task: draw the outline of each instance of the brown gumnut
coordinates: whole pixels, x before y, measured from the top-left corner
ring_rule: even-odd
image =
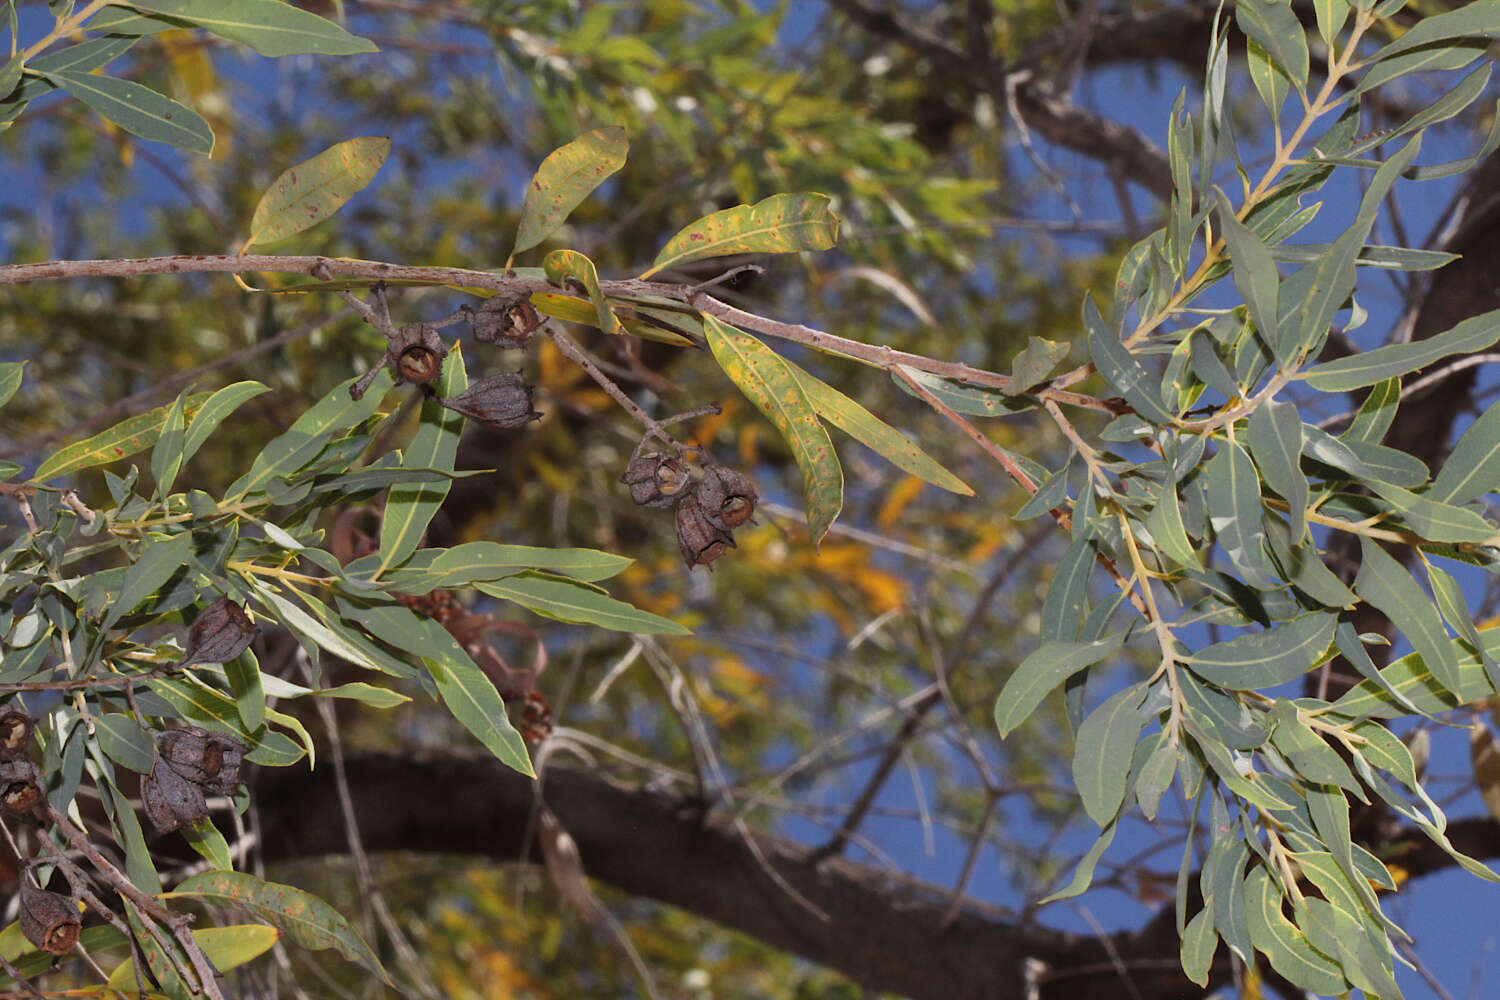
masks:
[[[82,930],[77,904],[68,897],[33,886],[24,875],[21,882],[19,917],[20,929],[27,940],[37,948],[55,955],[63,955],[72,951]]]
[[[26,759],[0,760],[0,802],[7,811],[18,813],[27,813],[43,799],[43,781],[39,770],[34,763]]]
[[[167,833],[207,816],[208,811],[203,788],[182,776],[162,759],[157,759],[151,772],[141,781],[141,793],[146,815],[158,833]]]
[[[730,532],[751,519],[759,497],[747,477],[737,471],[721,466],[713,465],[706,468],[697,491],[699,500],[709,521]]]
[[[663,454],[652,453],[639,456],[630,462],[620,482],[628,485],[633,501],[638,505],[656,508],[669,508],[675,505],[690,481],[687,470],[680,461]]]
[[[437,331],[429,325],[418,323],[402,327],[388,347],[388,357],[393,359],[399,381],[420,384],[428,383],[440,375],[447,349]]]
[[[163,733],[157,740],[159,763],[163,763],[180,777],[209,792],[228,795],[233,793],[240,780],[239,774],[246,750],[244,744],[223,735],[208,732],[195,727]]]
[[[721,526],[713,523],[706,515],[696,490],[684,496],[678,504],[676,510],[677,537],[681,553],[689,569],[698,565],[709,565],[725,553],[728,548],[735,546],[731,533]]]
[[[520,428],[542,416],[532,408],[532,388],[518,371],[493,375],[481,379],[460,395],[438,400],[445,407],[492,427],[507,429]]]
[[[196,663],[224,663],[235,659],[247,649],[260,630],[253,625],[243,609],[225,597],[221,597],[200,613],[190,628],[186,649],[176,668],[181,669]]]
[[[29,749],[34,728],[34,719],[14,709],[9,709],[0,714],[0,759],[12,759],[26,756]]]
[[[475,335],[478,340],[508,348],[520,349],[526,345],[542,321],[529,300],[529,292],[517,296],[497,295],[487,299],[475,313],[472,322]]]

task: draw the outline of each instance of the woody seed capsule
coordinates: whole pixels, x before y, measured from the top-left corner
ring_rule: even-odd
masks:
[[[712,523],[729,532],[752,519],[758,496],[748,478],[734,470],[715,465],[706,468],[697,492],[706,517]]]
[[[675,505],[689,482],[688,472],[681,462],[663,454],[653,453],[637,457],[631,462],[621,479],[629,488],[633,501],[638,505],[656,508],[669,508]]]
[[[179,776],[209,792],[228,795],[233,793],[240,780],[239,773],[247,748],[238,741],[194,727],[184,729],[166,732],[157,739],[157,747],[161,761]]]
[[[676,507],[676,527],[680,551],[689,569],[698,565],[709,565],[725,553],[728,548],[735,546],[731,533],[726,529],[713,523],[707,516],[695,491],[683,497]]]
[[[529,292],[518,296],[497,295],[487,299],[475,313],[472,322],[476,338],[482,342],[496,344],[502,347],[518,349],[525,346],[541,323],[540,318],[529,300]]]
[[[17,813],[26,813],[39,803],[43,796],[43,784],[40,772],[34,763],[26,759],[0,760],[0,803],[6,810]]]
[[[444,407],[492,427],[507,429],[520,428],[542,416],[532,408],[532,388],[519,372],[508,372],[482,378],[459,396],[438,400]]]
[[[34,728],[34,720],[23,713],[10,708],[0,715],[0,758],[7,759],[24,756],[29,748]]]
[[[63,955],[71,952],[77,942],[81,928],[77,906],[70,898],[34,886],[23,876],[20,892],[19,924],[23,935],[33,946],[55,955]]]
[[[159,833],[167,833],[207,816],[208,812],[204,789],[183,777],[163,760],[158,758],[151,772],[141,782],[142,801],[148,818]]]
[[[202,612],[190,627],[186,650],[176,669],[181,669],[196,663],[223,663],[233,660],[247,649],[259,631],[241,607],[233,603],[226,597],[221,597]]]
[[[399,381],[422,384],[432,381],[440,374],[447,349],[437,331],[429,325],[418,323],[402,327],[388,345],[387,357],[394,363]]]

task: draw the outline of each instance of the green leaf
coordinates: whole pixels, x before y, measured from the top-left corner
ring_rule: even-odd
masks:
[[[1116,819],[1123,801],[1132,761],[1132,751],[1145,721],[1139,709],[1146,692],[1146,684],[1137,684],[1126,688],[1109,698],[1084,720],[1077,733],[1071,769],[1087,815],[1102,827]]]
[[[234,865],[227,841],[206,816],[182,827],[181,833],[191,848],[209,863],[210,868],[221,870],[232,870]]]
[[[1479,657],[1460,640],[1450,640],[1452,658],[1457,662],[1458,687],[1451,692],[1437,681],[1420,653],[1412,653],[1398,659],[1379,671],[1380,682],[1368,679],[1358,683],[1333,705],[1334,712],[1350,717],[1393,718],[1415,711],[1428,714],[1448,711],[1456,707],[1488,696],[1493,690]],[[1492,658],[1500,657],[1500,629],[1482,629],[1480,633],[1486,651]]]
[[[25,363],[26,362],[12,362],[0,364],[0,407],[9,402],[14,396],[21,385]]]
[[[835,449],[799,379],[784,359],[752,336],[705,314],[704,327],[709,346],[722,369],[744,394],[779,431],[788,444],[803,475],[810,535],[815,546],[821,542],[842,507],[843,475]]]
[[[636,633],[679,635],[691,634],[689,629],[671,620],[642,610],[604,594],[585,584],[565,578],[528,573],[487,582],[475,582],[475,588],[484,593],[519,604],[538,614],[560,621]]]
[[[1168,250],[1171,256],[1174,274],[1181,276],[1185,273],[1196,228],[1193,224],[1192,211],[1194,201],[1191,180],[1191,161],[1193,154],[1193,134],[1191,116],[1183,114],[1187,88],[1182,88],[1169,113],[1169,162],[1172,178],[1172,193],[1170,206]]]
[[[1444,627],[1436,607],[1402,565],[1373,540],[1361,536],[1361,564],[1354,583],[1355,592],[1388,617],[1421,657],[1434,677],[1449,691],[1458,694],[1461,690],[1458,652]]]
[[[1088,346],[1090,355],[1100,373],[1117,389],[1139,416],[1155,424],[1170,424],[1173,418],[1155,391],[1152,378],[1114,331],[1107,327],[1091,297],[1086,294],[1083,307],[1083,320],[1088,333]]]
[[[155,750],[152,738],[132,715],[121,713],[108,713],[95,716],[95,733],[101,750],[115,762],[140,774],[149,774],[155,761]]]
[[[32,478],[32,482],[41,482],[83,469],[109,463],[152,447],[159,439],[172,407],[168,405],[131,417],[108,429],[82,441],[66,446],[42,462]],[[182,401],[184,415],[195,415],[209,397],[210,393],[197,393]]]
[[[47,74],[55,72],[69,72],[77,74],[86,74],[103,67],[130,49],[139,39],[126,37],[91,38],[81,43],[37,57],[27,64],[26,69],[34,73]]]
[[[391,672],[383,661],[383,655],[367,646],[357,634],[352,632],[326,606],[304,594],[299,594],[313,610],[311,614],[292,601],[283,597],[266,585],[256,582],[251,585],[255,597],[279,621],[300,640],[307,640],[323,650],[365,668],[379,672]]]
[[[1450,330],[1436,336],[1408,343],[1388,345],[1309,368],[1303,375],[1309,385],[1324,392],[1348,391],[1420,369],[1451,354],[1474,353],[1488,349],[1500,340],[1500,308],[1465,320]]]
[[[1309,53],[1303,28],[1289,5],[1271,0],[1240,0],[1235,5],[1236,21],[1241,30],[1265,50],[1298,88],[1306,87],[1309,66]]]
[[[1030,716],[1041,703],[1045,696],[1075,673],[1112,655],[1123,644],[1124,634],[1118,634],[1090,642],[1048,641],[1025,658],[1007,680],[996,702],[994,713],[997,728],[1002,738],[1006,736]]]
[[[1314,0],[1313,4],[1319,33],[1325,43],[1332,45],[1339,35],[1349,12],[1349,0]]]
[[[542,162],[527,189],[512,256],[536,246],[553,233],[576,207],[606,178],[621,168],[625,162],[629,144],[623,126],[610,126],[585,133],[547,156]]]
[[[193,539],[191,533],[185,531],[163,540],[150,539],[137,559],[125,573],[121,585],[100,625],[97,641],[102,644],[106,634],[123,615],[133,610],[160,590],[166,581],[186,565],[193,550]]]
[[[1180,959],[1185,975],[1200,986],[1207,986],[1209,972],[1218,941],[1209,909],[1199,911],[1188,924],[1180,944]]]
[[[1500,487],[1500,401],[1489,407],[1461,436],[1435,479],[1428,496],[1435,500],[1452,504],[1463,504]]]
[[[1246,583],[1257,589],[1272,590],[1278,586],[1272,575],[1273,570],[1265,553],[1261,514],[1262,506],[1259,477],[1248,455],[1237,443],[1228,441],[1220,443],[1219,452],[1208,464],[1203,474],[1211,523],[1217,541]]]
[[[1286,74],[1278,68],[1271,54],[1257,41],[1251,39],[1247,42],[1246,61],[1252,83],[1264,103],[1271,112],[1273,118],[1279,117],[1283,105],[1292,85]]]
[[[254,652],[247,649],[234,659],[223,664],[227,680],[234,695],[240,717],[247,730],[253,731],[264,723],[266,711],[266,694],[263,688],[261,672]]]
[[[529,569],[543,570],[590,582],[610,578],[621,572],[634,561],[630,558],[592,549],[580,548],[544,548],[483,541],[463,543],[438,552],[426,569],[442,578],[435,586],[446,588],[466,586],[476,581],[492,580],[522,572]]]
[[[351,699],[378,709],[391,709],[410,702],[411,698],[392,690],[361,682],[350,682],[330,688],[325,688],[307,692],[311,695]]]
[[[1462,38],[1489,37],[1500,37],[1500,3],[1495,0],[1479,0],[1449,12],[1422,18],[1399,38],[1377,51],[1367,62],[1377,63],[1433,42]]]
[[[217,971],[225,972],[248,962],[269,950],[276,944],[278,937],[276,928],[259,924],[247,924],[204,928],[191,931],[193,938]],[[110,972],[106,986],[113,990],[135,992],[137,976],[133,957],[125,960]]]
[[[936,486],[958,495],[973,496],[974,491],[904,435],[872,414],[856,401],[811,375],[794,363],[782,358],[783,364],[793,373],[812,406],[820,416],[882,456],[898,468]]]
[[[1114,823],[1103,829],[1095,842],[1080,860],[1075,868],[1073,876],[1067,885],[1038,902],[1038,906],[1059,900],[1076,896],[1086,891],[1092,880],[1093,874],[1101,857],[1112,841],[1118,827]]]
[[[21,81],[24,64],[24,53],[18,51],[8,59],[0,68],[0,98],[5,98],[15,90]]]
[[[1349,790],[1363,799],[1364,794],[1348,767],[1336,752],[1303,722],[1294,703],[1283,698],[1276,700],[1272,715],[1276,722],[1271,739],[1272,744],[1282,753],[1298,774],[1311,783],[1337,786]]]
[[[151,470],[156,486],[156,496],[167,497],[182,465],[182,445],[186,422],[182,409],[183,397],[179,396],[169,408],[161,435],[153,449],[151,459]]]
[[[1314,993],[1341,994],[1348,988],[1337,964],[1313,949],[1304,936],[1282,913],[1280,893],[1264,867],[1258,866],[1251,870],[1245,879],[1247,914],[1251,936],[1256,948],[1265,953],[1274,969],[1293,983]]]
[[[1500,530],[1471,509],[1441,503],[1426,496],[1372,478],[1366,480],[1367,486],[1398,511],[1409,526],[1426,540],[1436,542],[1464,542],[1488,545],[1500,543]]]
[[[361,423],[376,412],[384,395],[394,384],[389,369],[382,368],[360,400],[352,399],[348,390],[358,380],[352,378],[341,383],[295,420],[288,430],[268,443],[252,464],[251,469],[231,486],[225,496],[226,501],[236,500],[258,490],[263,491],[274,478],[292,475],[317,456],[335,433]]]
[[[1215,189],[1221,232],[1231,256],[1233,281],[1237,290],[1245,302],[1250,316],[1266,343],[1275,347],[1279,343],[1277,318],[1278,314],[1279,275],[1269,249],[1253,232],[1238,221],[1230,204],[1221,191]],[[1278,352],[1278,359],[1284,366],[1291,360]]]
[[[451,482],[443,480],[391,487],[382,519],[379,548],[379,573],[403,562],[419,547],[423,535],[449,493]],[[434,398],[425,398],[422,402],[419,427],[402,455],[402,467],[452,471],[455,466],[458,444],[466,420],[461,413],[444,407]],[[446,398],[460,395],[469,386],[460,343],[453,343],[435,385],[438,396]]]
[[[139,83],[99,74],[53,71],[45,74],[49,80],[122,129],[144,139],[166,143],[195,153],[208,154],[214,147],[214,136],[208,123],[194,110]]]
[[[919,383],[948,407],[958,413],[975,416],[1000,417],[1036,408],[1037,402],[1033,397],[1022,395],[1007,395],[991,388],[967,384],[902,365],[899,369]],[[893,372],[892,377],[896,385],[908,394],[920,398],[913,388]]]
[[[1155,820],[1161,798],[1171,783],[1176,771],[1179,754],[1179,749],[1167,743],[1163,734],[1157,734],[1155,747],[1146,759],[1135,782],[1135,794],[1142,813],[1149,820]]]
[[[1254,411],[1248,425],[1247,444],[1266,483],[1288,502],[1292,539],[1299,540],[1303,537],[1308,499],[1308,483],[1300,468],[1303,435],[1300,415],[1296,405],[1268,400]]]
[[[446,630],[430,619],[418,619],[415,627],[403,637],[405,647],[422,658],[442,700],[456,719],[504,764],[525,775],[535,775],[525,743],[509,722],[503,701],[493,683]]]
[[[611,309],[601,290],[594,263],[586,256],[574,250],[560,249],[547,254],[543,266],[548,280],[559,287],[570,288],[574,282],[585,291],[594,307],[594,317],[585,321],[608,334],[620,333],[620,322]]]
[[[1088,582],[1097,560],[1097,545],[1089,534],[1081,534],[1074,537],[1053,575],[1042,609],[1041,636],[1044,640],[1071,642],[1079,638],[1081,626],[1088,615]]]
[[[1186,532],[1176,485],[1169,460],[1167,474],[1160,485],[1159,491],[1153,490],[1153,506],[1146,520],[1146,526],[1161,552],[1180,565],[1194,569],[1201,568],[1200,558]],[[1175,440],[1172,446],[1171,454],[1175,454]]]
[[[1492,682],[1500,691],[1500,667],[1485,649],[1482,638],[1468,610],[1464,594],[1456,579],[1427,560],[1424,554],[1423,559],[1435,600],[1444,620],[1480,655]]]
[[[839,220],[830,207],[830,199],[825,195],[813,193],[776,194],[753,205],[742,205],[709,214],[679,231],[658,254],[651,267],[640,275],[643,280],[663,270],[701,259],[745,253],[784,253],[808,250],[824,250],[833,246],[837,240]]]
[[[1270,687],[1296,679],[1320,662],[1332,641],[1338,617],[1332,613],[1315,612],[1263,632],[1247,634],[1206,647],[1188,658],[1187,662],[1194,673],[1213,684],[1234,690],[1254,690]]]
[[[244,403],[268,391],[268,387],[258,382],[248,380],[226,386],[216,391],[205,400],[187,427],[182,444],[181,464],[185,465],[222,422]]]
[[[139,11],[191,22],[225,38],[247,45],[262,55],[276,57],[299,54],[344,55],[379,51],[374,43],[351,34],[335,23],[279,0],[129,0],[128,6]]]
[[[1047,379],[1055,368],[1069,353],[1071,347],[1067,343],[1051,341],[1032,336],[1028,338],[1028,346],[1012,360],[1011,371],[1012,388],[1017,393],[1024,393]]]
[[[390,979],[373,950],[365,943],[336,909],[314,895],[293,887],[265,881],[248,874],[225,871],[214,871],[191,876],[166,897],[201,898],[248,912],[285,933],[297,944],[313,950],[336,948],[347,960],[357,963],[389,984]]]
[[[260,198],[252,217],[247,245],[264,245],[282,241],[332,216],[355,194],[368,185],[382,166],[391,148],[391,140],[385,137],[361,137],[338,143],[310,158],[289,168],[276,178]]]

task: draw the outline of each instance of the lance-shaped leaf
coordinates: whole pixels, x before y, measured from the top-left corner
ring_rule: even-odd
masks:
[[[1090,642],[1070,642],[1048,641],[1025,658],[1007,681],[996,701],[995,722],[1003,739],[1034,712],[1046,695],[1075,673],[1112,655],[1124,641],[1123,633]]]
[[[224,387],[216,391],[206,399],[188,424],[181,445],[181,464],[185,465],[219,425],[239,407],[249,400],[269,391],[268,387],[257,381],[242,381]]]
[[[1313,388],[1328,392],[1347,391],[1420,369],[1450,354],[1474,353],[1488,349],[1500,340],[1500,310],[1493,310],[1460,322],[1450,330],[1436,336],[1408,343],[1389,345],[1314,366],[1304,373],[1304,378]]]
[[[876,452],[900,469],[951,492],[972,497],[974,491],[900,432],[882,421],[856,401],[806,372],[794,363],[782,358],[783,363],[795,376],[817,413],[829,422]]]
[[[1348,987],[1337,963],[1313,949],[1301,931],[1284,916],[1281,907],[1281,894],[1262,865],[1251,870],[1245,881],[1247,914],[1250,934],[1255,947],[1266,955],[1274,969],[1293,983],[1305,989],[1324,994],[1342,994]]]
[[[1261,46],[1271,57],[1279,68],[1300,88],[1306,85],[1309,68],[1309,53],[1304,30],[1292,8],[1275,0],[1243,0],[1235,4],[1236,21],[1242,31]]]
[[[8,362],[0,365],[0,406],[4,405],[15,395],[21,384],[25,362]]]
[[[451,481],[441,480],[391,487],[381,524],[379,572],[401,563],[418,548],[423,534],[449,492]],[[454,468],[459,440],[464,424],[464,415],[441,405],[437,399],[427,398],[422,403],[419,427],[401,458],[404,467],[450,471]],[[438,397],[452,397],[464,392],[468,383],[460,345],[455,343],[445,361],[436,386]]]
[[[385,161],[391,146],[390,138],[362,137],[341,142],[283,172],[263,194],[253,214],[246,246],[270,244],[286,239],[332,216],[355,194],[369,184]]]
[[[1442,14],[1422,18],[1399,38],[1379,50],[1370,58],[1369,62],[1380,62],[1402,53],[1440,41],[1459,38],[1500,37],[1500,4],[1492,0],[1482,0]]]
[[[1035,408],[1037,403],[1034,397],[1023,395],[1008,395],[992,388],[970,385],[903,365],[899,366],[903,373],[919,383],[948,407],[958,413],[977,416],[1000,417]],[[892,378],[896,385],[908,394],[921,398],[911,385],[893,371]]]
[[[1013,359],[1011,367],[1012,390],[1018,393],[1023,393],[1045,381],[1059,363],[1068,355],[1070,348],[1067,343],[1056,342],[1036,337],[1028,337],[1028,346]]]
[[[1274,686],[1297,678],[1322,661],[1332,641],[1337,621],[1335,614],[1317,612],[1280,625],[1268,631],[1248,634],[1208,646],[1187,659],[1194,673],[1216,685],[1235,690],[1255,690]]]
[[[1155,424],[1169,424],[1173,419],[1157,394],[1154,380],[1112,329],[1106,325],[1091,296],[1085,295],[1083,309],[1083,320],[1088,333],[1089,353],[1100,373],[1118,390],[1139,416]]]
[[[437,587],[466,586],[476,581],[491,580],[532,569],[543,570],[585,581],[595,581],[615,576],[634,561],[630,558],[587,548],[545,548],[481,541],[464,543],[438,552],[427,567],[428,571],[443,576]]]
[[[1275,348],[1279,343],[1277,319],[1278,311],[1279,276],[1269,248],[1252,231],[1240,223],[1226,197],[1215,189],[1222,235],[1231,256],[1233,281],[1238,292],[1245,301],[1250,317],[1266,342]],[[1278,351],[1278,361],[1286,365],[1291,359]]]
[[[816,193],[775,194],[753,205],[742,205],[716,212],[697,220],[673,236],[641,278],[647,278],[663,270],[700,259],[744,253],[784,253],[808,250],[826,250],[837,241],[839,220],[830,207],[830,198]]]
[[[1209,972],[1218,941],[1210,911],[1204,908],[1190,920],[1182,937],[1180,947],[1180,960],[1185,975],[1192,981],[1203,987],[1207,986]]]
[[[1277,587],[1269,560],[1265,552],[1261,515],[1262,503],[1258,477],[1249,456],[1234,441],[1221,442],[1219,452],[1209,463],[1204,473],[1210,520],[1216,539],[1246,583],[1258,589],[1271,590]]]
[[[178,885],[167,897],[200,898],[251,913],[282,931],[301,946],[316,950],[335,948],[348,960],[359,964],[386,982],[390,980],[374,951],[360,937],[336,909],[316,896],[295,887],[264,881],[252,875],[228,871],[215,871],[192,876]]]
[[[173,405],[166,405],[127,419],[89,438],[64,447],[42,462],[32,478],[36,483],[83,469],[105,464],[140,452],[155,445],[160,438]],[[211,394],[197,393],[182,400],[182,413],[191,417],[202,407]]]
[[[704,327],[709,346],[721,368],[785,438],[803,475],[810,535],[815,545],[820,543],[842,507],[843,473],[832,443],[799,379],[785,360],[754,337],[705,314]]]
[[[1372,478],[1365,481],[1372,490],[1400,513],[1410,527],[1425,539],[1436,542],[1464,542],[1493,545],[1500,541],[1500,531],[1472,509],[1441,503],[1430,498]]]
[[[68,71],[53,71],[45,74],[49,80],[122,129],[147,140],[163,142],[195,153],[206,154],[213,150],[214,138],[210,125],[196,111],[137,82],[99,74]]]
[[[1500,401],[1489,407],[1464,433],[1454,447],[1428,494],[1432,499],[1452,504],[1462,504],[1500,487]]]
[[[262,55],[276,57],[297,54],[343,55],[379,51],[372,42],[351,34],[334,22],[277,0],[130,0],[129,6],[137,10],[193,23],[225,38],[246,44]]]
[[[604,180],[623,166],[628,150],[628,140],[623,126],[610,126],[585,133],[547,156],[542,162],[527,189],[512,256],[536,246],[554,232],[574,209]]]
[[[576,580],[533,573],[524,573],[492,581],[475,582],[475,588],[486,594],[516,603],[546,617],[561,621],[635,633],[682,635],[690,634],[690,630],[671,620],[642,610]]]
[[[443,627],[429,619],[416,619],[416,625],[395,639],[405,648],[421,657],[445,705],[458,721],[503,763],[524,775],[536,775],[524,741],[509,722],[504,703],[493,682]]]
[[[1112,841],[1118,826],[1112,823],[1103,829],[1095,842],[1077,863],[1072,877],[1067,885],[1037,903],[1041,905],[1079,895],[1088,889],[1099,860]]]
[[[549,281],[556,285],[566,288],[576,286],[587,294],[594,309],[594,316],[586,322],[596,326],[605,333],[614,334],[620,331],[620,322],[611,309],[601,290],[595,266],[588,257],[574,250],[561,249],[550,252],[544,261],[544,270]]]
[[[1287,501],[1292,539],[1301,540],[1304,531],[1308,494],[1308,483],[1300,468],[1302,444],[1302,422],[1296,405],[1267,401],[1257,408],[1249,421],[1247,442],[1252,455],[1266,483]]]
[[[1437,608],[1403,566],[1373,540],[1362,536],[1360,540],[1362,553],[1361,564],[1354,585],[1354,591],[1389,618],[1421,657],[1434,677],[1450,692],[1460,693],[1459,653],[1444,627]]]
[[[1072,764],[1072,772],[1086,812],[1101,828],[1114,820],[1123,801],[1132,761],[1132,752],[1145,720],[1139,709],[1147,690],[1143,683],[1128,687],[1110,697],[1086,718],[1078,730]]]
[[[260,924],[242,924],[198,929],[190,931],[193,939],[216,971],[226,972],[246,963],[269,950],[278,942],[277,928]],[[134,994],[139,978],[133,957],[126,959],[111,971],[105,984],[114,995]]]

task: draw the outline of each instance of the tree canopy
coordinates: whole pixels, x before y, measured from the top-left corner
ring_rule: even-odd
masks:
[[[1490,714],[1499,703],[1500,403],[1495,403],[1500,105],[1489,79],[1500,4],[1354,0],[1116,3],[575,3],[7,0],[0,4],[0,142],[10,183],[0,194],[0,820],[13,923],[0,934],[4,988],[34,996],[556,996],[982,997],[1423,996],[1463,966],[1439,964],[1401,904],[1437,871],[1498,880],[1500,766]]]

